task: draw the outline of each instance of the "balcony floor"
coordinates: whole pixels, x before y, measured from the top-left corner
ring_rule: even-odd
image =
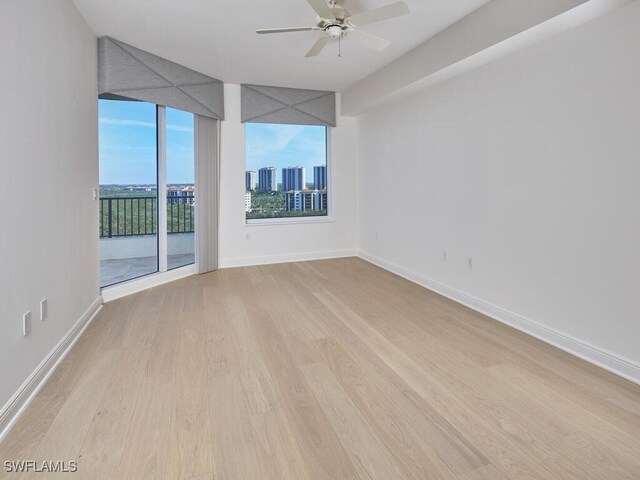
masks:
[[[100,263],[100,284],[101,288],[156,272],[157,270],[157,257],[153,256],[149,257],[142,257],[119,259],[102,260]],[[186,254],[168,255],[168,270],[194,263],[196,256],[192,253]]]

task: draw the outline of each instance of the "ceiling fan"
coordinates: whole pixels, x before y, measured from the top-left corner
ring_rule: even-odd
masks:
[[[308,52],[305,57],[313,57],[319,54],[322,50],[331,40],[349,38],[367,47],[380,51],[384,49],[391,43],[387,40],[367,33],[357,29],[362,26],[408,14],[410,13],[409,7],[403,0],[372,10],[352,15],[342,6],[336,3],[336,0],[332,0],[328,3],[324,0],[306,0],[317,14],[315,26],[307,27],[298,27],[256,30],[256,34],[264,34],[315,31],[322,31],[322,35]]]

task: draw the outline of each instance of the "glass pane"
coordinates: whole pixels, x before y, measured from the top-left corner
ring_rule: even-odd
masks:
[[[127,101],[99,100],[99,145],[100,199],[99,205],[100,267],[100,287],[108,286],[158,271],[157,206],[157,121],[156,106],[150,103]]]
[[[245,180],[246,186],[245,203],[246,219],[322,216],[326,216],[328,210],[327,195],[327,129],[322,126],[310,126],[246,123],[246,169]]]
[[[195,259],[195,201],[194,178],[195,149],[194,140],[194,114],[174,109],[166,108],[167,172],[167,262],[168,270],[194,263]]]

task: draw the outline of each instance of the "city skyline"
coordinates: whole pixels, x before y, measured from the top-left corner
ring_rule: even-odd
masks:
[[[277,172],[278,184],[282,183],[282,169],[298,166],[305,168],[306,172],[313,172],[313,167],[326,164],[327,157],[326,146],[326,128],[321,126],[286,125],[274,124],[246,123],[246,171],[253,171],[258,172],[260,168],[269,167],[275,168]]]
[[[323,190],[327,188],[327,170],[326,165],[318,165],[313,167],[313,174],[312,181],[307,181],[306,172],[305,167],[297,166],[283,167],[279,178],[277,170],[274,166],[263,167],[256,171],[245,170],[245,189],[248,191],[286,191],[303,190],[308,188],[312,188],[318,190]],[[268,176],[268,182],[271,186],[268,190],[260,186],[259,179],[261,175],[265,178],[266,173]],[[276,188],[272,189],[274,185]]]

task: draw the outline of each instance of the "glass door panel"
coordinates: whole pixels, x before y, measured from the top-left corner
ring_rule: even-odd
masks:
[[[143,102],[100,99],[99,104],[99,162],[100,182],[99,197],[100,275],[100,286],[104,287],[153,273],[158,272],[158,252],[157,115],[156,105]]]

